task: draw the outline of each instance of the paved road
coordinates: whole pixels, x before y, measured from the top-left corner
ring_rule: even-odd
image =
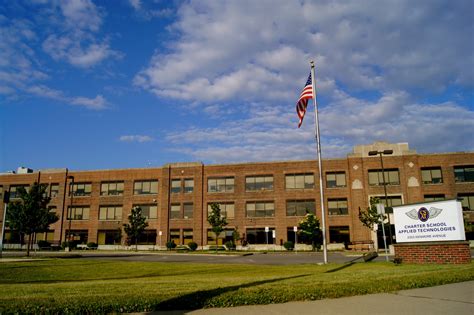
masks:
[[[90,259],[105,259],[110,260],[133,261],[166,262],[199,263],[250,264],[275,265],[308,264],[318,264],[324,261],[322,252],[300,252],[296,253],[280,252],[269,252],[265,254],[261,252],[245,255],[241,253],[235,255],[219,254],[204,254],[196,253],[192,254],[182,253],[154,252],[96,251],[76,251],[67,253],[63,252],[44,252],[32,252],[32,257],[68,257],[75,256]],[[363,260],[361,255],[356,255],[346,252],[328,252],[328,261],[331,263],[347,263],[352,261],[361,262]],[[5,251],[3,257],[10,258],[25,256],[25,252],[15,252]],[[374,261],[385,261],[386,257],[381,254]],[[474,259],[474,251],[471,250],[471,255]],[[393,256],[389,256],[389,260],[393,260]]]
[[[293,302],[281,304],[250,306],[227,308],[204,309],[192,311],[155,312],[151,314],[176,315],[186,314],[197,315],[249,315],[253,314],[264,315],[280,315],[287,314],[310,315],[318,314],[365,315],[369,314],[408,315],[428,314],[438,315],[443,314],[470,315],[474,314],[474,281],[471,281],[434,287],[401,291],[392,293],[378,294],[304,302]]]
[[[158,254],[138,255],[116,256],[106,256],[88,255],[87,259],[107,259],[114,260],[137,261],[162,262],[204,263],[233,264],[251,264],[274,265],[309,264],[324,263],[323,253],[299,253],[295,254],[281,253],[256,253],[249,255],[216,255],[210,254],[206,255],[192,254]],[[341,253],[328,253],[328,261],[335,263],[345,263],[353,260],[358,261],[363,261],[360,256],[347,256]],[[375,261],[384,261],[385,257],[378,256]]]

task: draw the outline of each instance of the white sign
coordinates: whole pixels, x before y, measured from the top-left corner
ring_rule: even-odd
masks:
[[[294,226],[293,229],[294,232],[297,232],[298,230],[297,226]]]
[[[422,203],[393,207],[396,238],[397,243],[408,242],[421,242],[442,241],[465,240],[464,224],[461,203],[456,200],[447,200],[442,201]]]
[[[272,237],[275,238],[276,238],[276,235],[275,230],[272,230]]]
[[[265,227],[265,232],[269,232],[269,227]]]
[[[162,236],[162,231],[159,231],[159,236]]]

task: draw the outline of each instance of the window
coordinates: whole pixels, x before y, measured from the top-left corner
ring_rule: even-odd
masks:
[[[443,183],[441,168],[439,167],[435,167],[437,168],[422,168],[421,170],[422,180],[423,184],[438,184]]]
[[[386,185],[399,185],[400,183],[399,177],[399,173],[398,169],[388,169],[383,172],[380,170],[369,170],[369,185],[374,186],[376,186],[383,185],[384,179],[384,173],[385,175],[385,181]]]
[[[234,203],[216,203],[218,204],[221,211],[221,215],[227,218],[228,219],[234,219],[234,214],[235,210]],[[212,210],[211,207],[211,203],[209,203],[208,206],[208,215],[210,214]]]
[[[246,239],[249,244],[272,244],[274,243],[273,232],[275,229],[274,227],[269,227],[269,232],[265,232],[265,228],[250,228],[246,229]]]
[[[74,196],[90,196],[91,194],[91,183],[74,183],[74,185],[72,185],[72,191]]]
[[[194,189],[194,180],[192,179],[185,179],[184,182],[184,193],[193,193]]]
[[[286,203],[286,215],[289,216],[304,216],[308,213],[316,214],[315,213],[315,201],[313,200],[288,200]]]
[[[101,183],[101,196],[123,195],[124,187],[124,183],[123,181],[121,182],[105,182]]]
[[[146,217],[148,219],[156,219],[157,217],[157,205],[155,204],[140,204],[138,205],[133,205],[133,207],[137,206],[141,208],[142,210],[142,215]]]
[[[52,198],[56,198],[59,194],[59,184],[55,183],[51,184],[50,185],[50,197]]]
[[[400,196],[387,196],[387,201],[388,207],[391,207],[398,206],[402,205],[402,197]],[[385,196],[371,196],[370,199],[374,198],[378,198],[380,201],[380,203],[386,204],[385,201]],[[386,207],[386,213],[393,213],[393,209],[387,209]]]
[[[274,217],[274,203],[273,201],[271,202],[247,202],[246,207],[247,218],[248,217]]]
[[[186,229],[184,230],[183,231],[183,244],[186,245],[193,241],[193,230],[191,229]]]
[[[170,219],[180,219],[182,218],[181,213],[181,205],[179,204],[173,204],[171,205],[170,214]]]
[[[228,241],[233,241],[233,229],[224,229],[218,236],[217,244],[219,245],[223,245],[224,244]],[[214,232],[210,229],[208,229],[207,232],[207,243],[210,245],[215,245],[216,243],[216,236]]]
[[[52,231],[42,232],[38,232],[36,235],[36,241],[44,241],[53,242],[54,240],[54,230],[50,230]]]
[[[101,206],[99,209],[99,220],[121,220],[122,218],[122,206]]]
[[[9,193],[10,191],[10,199],[19,198],[19,194],[18,190],[21,188],[28,190],[29,185],[11,185],[10,188]]]
[[[170,232],[170,241],[174,241],[175,244],[180,244],[180,230],[178,229],[171,229]]]
[[[3,195],[3,186],[0,185],[0,197],[4,196]]]
[[[328,199],[328,211],[329,215],[348,215],[348,203],[346,198],[342,198],[340,199]]]
[[[156,239],[157,235],[156,230],[146,230],[138,236],[137,244],[140,245],[155,245],[156,243]]]
[[[349,226],[330,226],[329,229],[329,233],[330,243],[349,243],[350,239]]]
[[[285,179],[286,181],[286,189],[313,189],[314,187],[314,176],[311,172],[306,174],[287,174]]]
[[[326,175],[326,187],[329,188],[346,187],[346,185],[345,172],[327,172]]]
[[[467,194],[458,194],[458,198],[462,199],[462,201],[461,202],[463,211],[474,211],[474,193],[469,193]]]
[[[89,214],[90,208],[87,206],[72,206],[74,207],[69,206],[68,209],[68,220],[88,220],[89,218]]]
[[[273,176],[247,176],[246,179],[246,191],[252,191],[273,190]]]
[[[117,230],[99,230],[98,233],[98,245],[116,245],[116,244],[120,245],[121,243],[121,233],[120,229],[115,229]]]
[[[172,180],[171,181],[171,193],[180,193],[181,191],[181,180],[179,179],[174,179]]]
[[[192,219],[193,217],[193,203],[186,203],[183,205],[184,219]]]
[[[158,192],[158,181],[156,180],[141,180],[139,181],[135,181],[134,184],[134,195],[153,194],[157,194]]]
[[[234,177],[227,177],[223,178],[209,178],[208,181],[208,192],[234,192]]]
[[[459,166],[454,168],[455,182],[474,182],[474,166]]]
[[[424,195],[424,200],[425,202],[438,201],[446,199],[444,194],[433,194],[431,195]]]
[[[78,244],[87,244],[88,240],[88,230],[70,230],[72,231],[66,230],[66,235],[70,237],[70,239],[74,241]]]

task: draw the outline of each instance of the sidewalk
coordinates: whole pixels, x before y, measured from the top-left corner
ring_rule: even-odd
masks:
[[[193,311],[156,312],[152,314],[171,314],[214,315],[220,314],[231,315],[248,315],[252,314],[265,315],[296,314],[300,315],[327,314],[349,314],[353,315],[382,314],[410,315],[421,314],[453,314],[462,315],[474,314],[474,281],[465,282],[419,289],[406,290],[392,293],[376,294],[335,299],[303,302],[289,302],[291,303],[226,308],[204,309]]]

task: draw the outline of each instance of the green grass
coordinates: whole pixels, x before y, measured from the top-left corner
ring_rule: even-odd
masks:
[[[0,263],[0,313],[81,313],[129,312],[174,309],[195,309],[205,307],[223,307],[240,305],[278,303],[301,300],[312,300],[390,291],[474,280],[474,264],[462,265],[403,265],[397,266],[390,263],[359,263],[351,265],[330,264],[326,266],[310,265],[275,266],[196,264],[184,263],[122,262],[80,259],[53,259],[29,262],[9,263]]]

